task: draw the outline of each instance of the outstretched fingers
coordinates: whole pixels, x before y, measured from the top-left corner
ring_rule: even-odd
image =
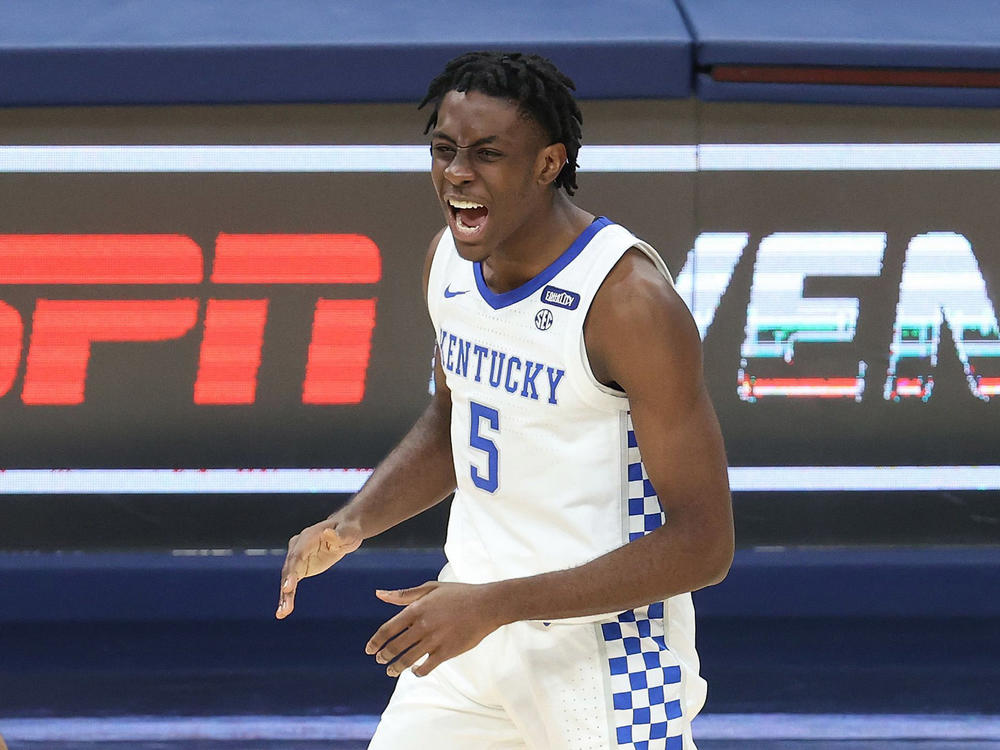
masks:
[[[422,677],[444,660],[438,656],[439,644],[433,632],[427,632],[419,623],[415,623],[403,618],[405,611],[388,622],[374,634],[366,647],[366,652],[374,655],[377,663],[387,665],[386,673],[391,677],[397,677],[408,668],[413,667],[413,673]],[[418,666],[413,666],[425,656],[426,660]]]
[[[442,655],[440,650],[430,652],[426,659],[419,665],[412,667],[412,673],[418,677],[424,677],[448,658]]]
[[[390,590],[376,590],[375,594],[380,599],[388,603],[402,606],[406,606],[420,599],[440,586],[439,582],[435,581],[428,581],[418,586],[406,589]]]
[[[298,583],[303,576],[299,574],[299,570],[303,565],[301,557],[292,551],[299,536],[294,536],[289,542],[289,549],[281,573],[281,582],[279,590],[279,601],[275,616],[279,619],[283,619],[292,613],[294,607],[294,601]]]
[[[392,618],[380,626],[365,645],[365,653],[369,655],[376,655],[394,638],[411,627],[413,618],[411,613],[404,609]]]
[[[379,590],[375,594],[384,601],[404,607],[401,611],[381,626],[369,640],[365,648],[366,653],[373,655],[378,663],[390,665],[386,669],[388,676],[397,676],[426,656],[427,660],[412,671],[422,677],[444,659],[434,657],[439,647],[440,634],[424,620],[418,608],[410,606],[441,585],[435,581],[430,581],[413,588],[389,591]]]
[[[356,535],[349,534],[342,536],[337,529],[328,527],[323,528],[311,527],[290,539],[285,562],[282,569],[279,599],[276,615],[277,619],[283,619],[293,612],[296,591],[299,583],[304,578],[322,573],[345,556],[360,546],[360,538]]]
[[[422,639],[408,629],[399,635],[380,649],[375,655],[376,662],[387,666],[386,673],[391,677],[396,677],[426,653],[426,646]]]

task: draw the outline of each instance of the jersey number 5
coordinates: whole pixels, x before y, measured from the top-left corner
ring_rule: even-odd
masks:
[[[498,448],[492,440],[480,434],[483,420],[486,420],[493,431],[499,431],[499,415],[497,410],[475,402],[470,402],[471,423],[470,440],[470,447],[485,452],[488,459],[488,469],[486,477],[481,476],[478,468],[474,465],[470,466],[471,478],[476,487],[493,494],[498,488]]]

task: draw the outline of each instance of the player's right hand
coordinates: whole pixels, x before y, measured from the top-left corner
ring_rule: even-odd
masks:
[[[290,539],[285,562],[282,568],[279,601],[275,617],[282,620],[292,613],[298,583],[304,578],[324,572],[346,555],[358,549],[363,539],[361,531],[357,525],[336,518],[332,518],[306,528]]]

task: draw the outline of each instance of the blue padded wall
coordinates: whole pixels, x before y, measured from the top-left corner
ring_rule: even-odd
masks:
[[[944,4],[935,0],[909,0],[905,2],[856,0],[677,0],[692,31],[697,76],[695,94],[705,100],[739,100],[922,105],[929,106],[1000,106],[1000,90],[985,88],[743,83],[715,81],[708,72],[712,66],[724,64],[838,66],[923,69],[1000,69],[1000,3],[995,0],[956,0]]]
[[[11,0],[0,7],[0,106],[35,105],[413,101],[421,98],[427,82],[452,56],[474,48],[521,49],[549,56],[578,83],[581,98],[699,98],[930,105],[983,106],[1000,104],[996,89],[724,83],[703,72],[718,64],[769,64],[1000,70],[1000,0],[913,0],[903,3],[887,0],[624,0],[608,5],[560,0],[539,4],[518,0],[492,5],[457,6],[437,0],[420,3],[298,0],[216,0],[210,4],[193,0],[113,2],[109,0]]]
[[[1000,68],[1000,3],[995,0],[907,0],[903,2],[875,0],[678,0],[696,41],[695,56],[698,66],[727,63],[820,65],[934,68]]]
[[[11,0],[0,9],[0,105],[412,101],[422,98],[429,80],[455,55],[473,49],[521,49],[547,55],[578,83],[581,98],[689,96],[691,69],[690,36],[674,3],[652,0],[621,0],[610,13],[602,5],[559,0],[538,4],[520,0],[499,4],[456,5],[438,0],[415,3],[393,0],[384,2],[281,0],[192,0],[113,2],[106,0]]]

